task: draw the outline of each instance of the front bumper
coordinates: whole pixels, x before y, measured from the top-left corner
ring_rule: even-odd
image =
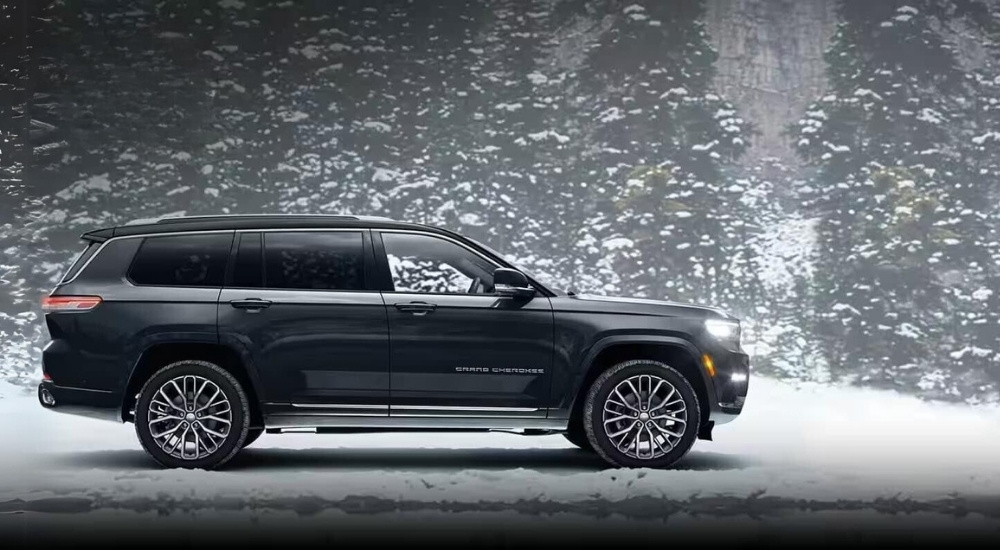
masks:
[[[121,399],[112,392],[58,386],[47,380],[38,385],[38,396],[40,404],[44,407],[53,411],[109,421],[122,422],[121,413]]]
[[[711,420],[716,424],[723,424],[731,421],[741,413],[748,391],[750,372],[750,365],[749,356],[741,351],[729,350],[722,351],[716,350],[710,353],[715,365],[715,375],[711,379],[714,387],[715,397],[712,409]]]

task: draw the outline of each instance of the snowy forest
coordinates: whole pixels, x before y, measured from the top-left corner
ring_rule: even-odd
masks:
[[[559,287],[587,293],[625,295],[720,305],[745,320],[745,340],[756,374],[888,388],[931,398],[973,402],[1000,401],[1000,3],[969,0],[359,0],[323,1],[203,0],[3,0],[0,64],[0,377],[37,383],[39,354],[46,337],[38,302],[80,250],[80,232],[162,215],[230,213],[346,213],[378,215],[448,227],[491,245]]]

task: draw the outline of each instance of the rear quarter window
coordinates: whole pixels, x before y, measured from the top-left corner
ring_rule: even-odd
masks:
[[[80,253],[60,280],[60,284],[64,284],[76,277],[77,275],[89,260],[100,247],[102,243],[93,242],[89,242],[87,247]]]
[[[222,287],[233,238],[233,233],[189,235],[147,237],[139,248],[128,274],[129,279],[134,285],[151,286],[194,287]]]

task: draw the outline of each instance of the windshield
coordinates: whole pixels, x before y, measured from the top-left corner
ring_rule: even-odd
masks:
[[[504,259],[516,269],[524,274],[532,280],[536,281],[557,294],[564,295],[569,293],[546,277],[541,277],[520,265],[508,256],[477,240],[465,237],[470,241],[489,252],[495,256]]]

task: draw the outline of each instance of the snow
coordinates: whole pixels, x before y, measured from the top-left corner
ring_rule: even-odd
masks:
[[[607,240],[603,243],[604,248],[612,251],[627,248],[632,248],[634,245],[634,241],[631,239],[623,237],[616,238],[612,238]]]
[[[532,84],[537,86],[542,85],[548,82],[548,78],[543,74],[537,71],[535,71],[528,74],[527,77]]]
[[[281,119],[285,122],[298,122],[309,118],[309,115],[307,113],[300,111],[280,111],[278,114]]]
[[[383,133],[387,133],[392,131],[392,127],[388,124],[380,121],[367,121],[363,123],[363,127],[368,129],[372,129],[378,132]]]
[[[992,289],[984,288],[980,288],[973,292],[972,295],[973,299],[981,301],[987,301],[994,293]]]
[[[85,180],[79,180],[69,187],[57,193],[56,196],[65,200],[84,194],[90,191],[96,191],[111,192],[111,183],[108,172],[100,175],[93,176]]]
[[[40,408],[32,392],[0,382],[0,417],[21,419],[0,424],[0,435],[8,449],[20,449],[0,455],[0,468],[14,473],[0,489],[0,500],[86,499],[98,506],[127,508],[135,499],[154,498],[164,504],[186,499],[194,509],[220,499],[250,500],[261,506],[289,497],[334,500],[363,497],[422,502],[468,503],[483,506],[490,501],[515,504],[536,499],[554,503],[573,503],[598,499],[611,503],[642,496],[681,499],[704,495],[748,497],[753,495],[818,502],[887,499],[920,501],[978,495],[995,495],[1000,489],[1000,439],[988,436],[1000,430],[1000,409],[932,403],[890,392],[809,384],[794,385],[754,376],[745,411],[735,422],[715,428],[715,442],[699,441],[676,470],[606,470],[597,458],[573,448],[560,436],[526,437],[509,434],[478,434],[266,435],[220,472],[165,470],[156,467],[139,447],[131,426],[54,413]]]

